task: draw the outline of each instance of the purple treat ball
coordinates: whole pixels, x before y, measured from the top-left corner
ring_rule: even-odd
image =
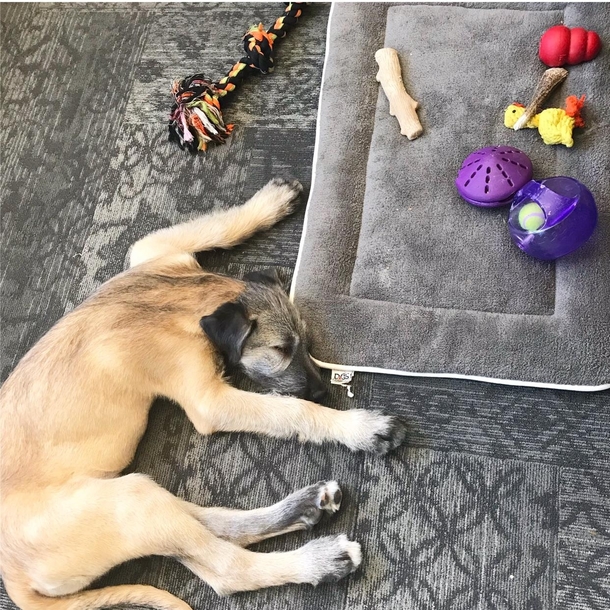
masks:
[[[532,164],[528,156],[518,149],[508,146],[493,146],[480,149],[470,154],[464,161],[458,173],[455,183],[460,196],[471,204],[482,207],[495,207],[510,204],[516,192],[532,178],[533,171]]]

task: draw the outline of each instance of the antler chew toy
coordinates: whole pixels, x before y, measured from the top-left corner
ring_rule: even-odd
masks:
[[[420,104],[406,92],[401,75],[401,70],[397,52],[392,48],[381,48],[375,54],[375,59],[380,67],[375,79],[381,84],[390,105],[390,115],[395,116],[399,123],[402,135],[406,135],[409,140],[415,139],[422,134],[423,130],[416,111]]]
[[[568,71],[562,68],[552,68],[545,71],[538,83],[530,103],[526,108],[523,114],[514,125],[514,130],[518,130],[526,127],[527,123],[542,109],[542,105],[553,89],[561,83],[568,76]]]

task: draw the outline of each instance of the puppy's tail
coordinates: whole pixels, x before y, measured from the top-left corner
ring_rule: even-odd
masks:
[[[5,585],[9,595],[22,610],[93,610],[121,604],[130,604],[142,606],[148,606],[160,610],[192,610],[188,604],[166,591],[147,585],[121,585],[86,591],[63,597],[53,597],[43,596],[30,588],[15,586],[5,580]]]

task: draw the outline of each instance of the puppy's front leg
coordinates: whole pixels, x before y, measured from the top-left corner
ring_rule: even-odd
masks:
[[[340,411],[322,406],[312,402],[287,396],[257,394],[243,391],[222,383],[215,387],[213,392],[208,391],[203,399],[196,404],[182,404],[188,416],[200,433],[211,433],[217,431],[233,431],[254,432],[282,438],[297,436],[300,440],[318,443],[329,441],[339,442],[354,450],[363,450],[384,454],[400,445],[406,437],[406,427],[399,418],[376,411],[360,409]]]

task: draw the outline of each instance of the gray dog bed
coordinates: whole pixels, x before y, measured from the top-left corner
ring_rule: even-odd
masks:
[[[594,390],[610,388],[610,182],[607,175],[610,159],[610,52],[610,16],[607,4],[530,5],[525,11],[515,5],[467,6],[336,4],[331,14],[319,117],[314,178],[292,293],[313,328],[312,356],[325,368],[390,372],[398,374],[472,378],[512,384]],[[480,209],[465,203],[455,191],[454,180],[463,159],[475,149],[496,144],[512,145],[530,155],[536,179],[559,175],[573,176],[588,186],[596,198],[600,217],[593,237],[582,249],[554,262],[542,262],[527,256],[513,245],[506,226],[508,208]],[[596,60],[569,68],[569,76],[547,101],[546,107],[563,107],[566,96],[586,94],[585,129],[575,129],[575,147],[545,146],[536,130],[513,131],[503,126],[503,110],[515,100],[527,104],[545,67],[536,56],[541,32],[558,23],[596,30],[606,45]],[[375,51],[384,46],[397,49],[407,90],[419,103],[424,134],[412,142],[400,134],[397,120],[388,114],[388,100],[376,81]]]

